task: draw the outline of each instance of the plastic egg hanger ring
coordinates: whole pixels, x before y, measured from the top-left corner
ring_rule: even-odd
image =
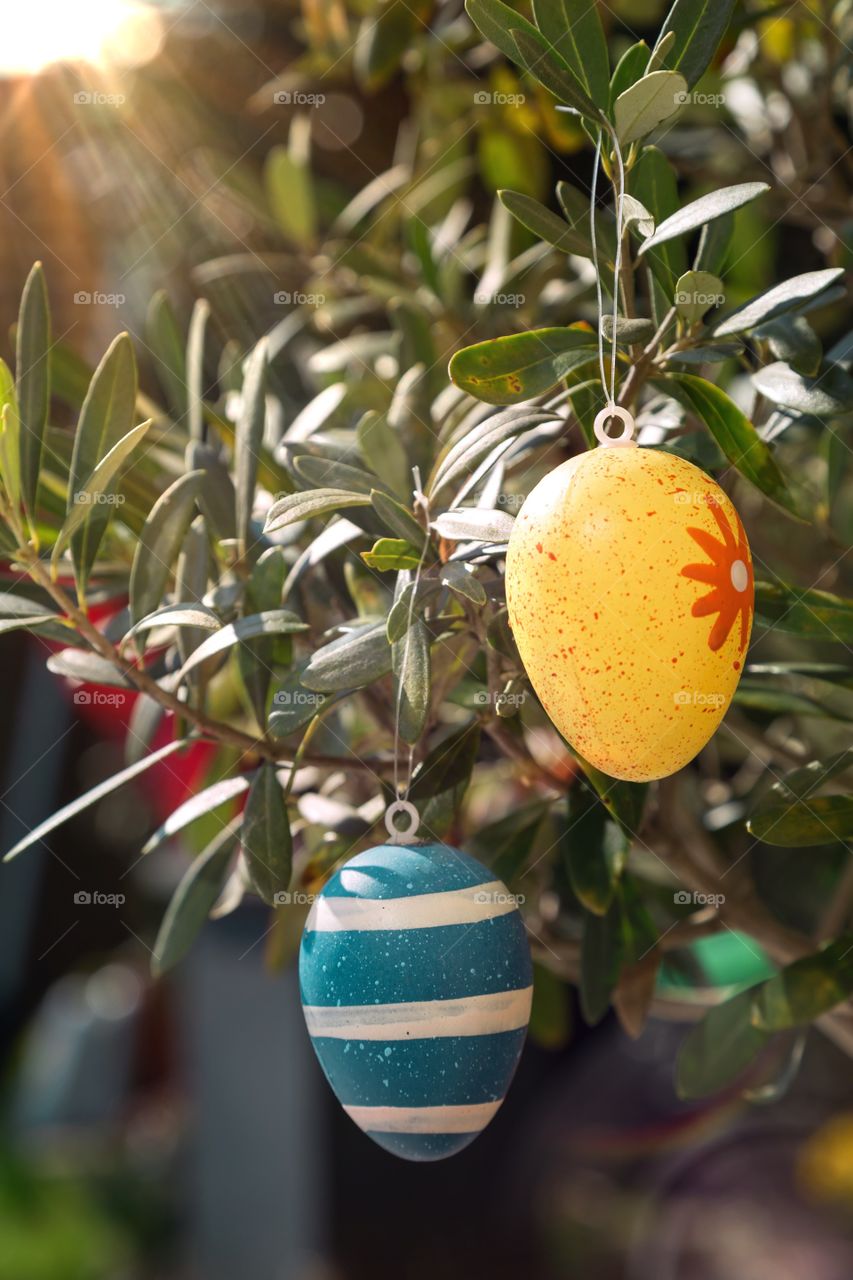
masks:
[[[628,410],[618,405],[611,403],[604,407],[596,416],[593,426],[594,433],[600,444],[605,447],[619,447],[636,446],[636,442],[633,438],[635,429],[635,420]],[[607,424],[614,420],[621,422],[623,428],[620,435],[612,436],[607,432]]]
[[[414,804],[409,801],[398,799],[389,805],[385,814],[385,824],[392,844],[407,844],[413,842],[420,823],[420,816]],[[395,821],[398,816],[405,817],[408,824],[404,827],[399,827]]]

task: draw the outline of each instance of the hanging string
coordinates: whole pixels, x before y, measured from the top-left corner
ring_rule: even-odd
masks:
[[[616,246],[612,295],[613,299],[610,369],[609,380],[606,374],[603,329],[604,302],[597,246],[596,225],[596,210],[598,175],[600,166],[603,132],[599,131],[595,152],[591,188],[590,215],[590,231],[593,262],[595,273],[598,316],[598,341],[599,363],[602,387],[608,399],[607,408],[615,407],[617,346],[616,335],[618,312],[619,279],[621,275],[624,220],[625,175],[622,154],[615,131],[611,135],[617,163],[618,176],[616,218]]]
[[[408,752],[405,789],[401,798],[400,787],[400,731],[403,691],[403,677],[407,674],[411,642],[412,627],[421,574],[429,546],[429,533],[427,529],[424,538],[424,543],[411,585],[402,662],[396,680],[394,739],[394,788],[395,800],[389,807],[385,816],[386,827],[391,839],[401,843],[413,838],[419,822],[417,811],[409,800],[412,780],[414,753],[414,744],[408,744]],[[419,471],[415,466],[413,473],[415,484],[414,495],[416,502],[424,504]],[[396,826],[395,819],[397,815],[406,815],[409,829],[403,830]]]

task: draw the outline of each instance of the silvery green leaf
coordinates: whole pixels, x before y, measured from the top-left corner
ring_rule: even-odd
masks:
[[[687,234],[747,204],[769,189],[768,183],[753,182],[731,186],[713,191],[685,205],[658,225],[654,233],[639,249],[640,254],[655,246],[679,236]]]
[[[485,589],[472,568],[459,562],[449,562],[442,567],[440,575],[440,581],[456,593],[478,606],[484,606],[487,602],[487,595]]]
[[[476,541],[486,543],[506,542],[514,527],[514,519],[508,513],[497,510],[483,510],[475,508],[461,508],[443,513],[432,522],[432,526],[441,537],[454,541]]]
[[[306,625],[296,615],[284,610],[269,610],[239,620],[224,627],[204,641],[190,656],[181,668],[179,679],[183,679],[189,671],[205,660],[223,652],[241,642],[259,637],[294,633],[306,630]]]
[[[242,794],[250,787],[251,775],[247,774],[240,775],[220,780],[198,792],[176,808],[148,839],[141,852],[145,854],[149,853],[200,817]]]
[[[235,821],[218,834],[205,850],[193,860],[173,895],[162,922],[152,953],[152,971],[155,976],[160,976],[172,968],[185,954],[202,928],[219,896],[233,855],[239,821]]]
[[[241,832],[241,845],[252,882],[262,900],[271,905],[276,904],[276,894],[287,892],[292,872],[292,841],[285,797],[275,766],[264,762],[253,778],[244,810]]]
[[[655,71],[637,81],[617,97],[614,107],[615,127],[621,144],[625,145],[644,137],[676,112],[686,100],[687,84],[682,76],[673,71]]]
[[[265,339],[261,339],[252,352],[246,364],[240,416],[236,426],[234,450],[236,501],[236,531],[243,554],[248,546],[260,454],[264,436],[267,356]]]
[[[838,281],[844,275],[844,269],[840,267],[805,273],[791,278],[753,298],[716,324],[712,332],[716,338],[750,331],[758,325],[786,312],[798,310]]]
[[[93,652],[71,648],[66,648],[50,655],[47,661],[47,667],[54,674],[79,681],[88,683],[128,689],[132,687],[130,682],[115,665],[100,655]]]
[[[430,703],[430,651],[429,634],[423,622],[416,617],[405,634],[392,647],[392,663],[395,680],[394,693],[395,722],[399,724],[400,737],[410,745],[417,742],[423,732]]]
[[[31,517],[35,514],[44,438],[47,425],[50,394],[50,364],[51,330],[48,297],[42,264],[38,261],[30,272],[22,294],[16,342],[16,422],[19,427],[19,459],[22,493],[27,510]]]
[[[86,520],[94,506],[105,505],[108,511],[114,508],[116,504],[110,501],[114,492],[113,481],[124,463],[152,425],[150,419],[131,430],[116,443],[101,460],[79,490],[73,494],[73,503],[56,538],[51,556],[53,564],[57,564],[72,535]]]
[[[674,301],[677,312],[691,323],[700,320],[708,310],[724,302],[723,282],[716,276],[709,272],[692,270],[682,274],[676,283]]]
[[[267,514],[264,533],[272,533],[291,524],[354,506],[371,506],[371,500],[369,495],[333,488],[325,488],[298,492],[286,495],[271,506]]]
[[[781,361],[762,367],[752,374],[752,383],[762,395],[773,403],[820,417],[835,416],[853,411],[853,382],[840,368],[833,369],[818,378],[806,378]]]
[[[131,616],[134,624],[156,609],[161,602],[185,537],[194,515],[196,502],[203,480],[203,472],[190,472],[176,479],[156,502],[147,519],[139,537],[130,576],[129,592]]]
[[[617,316],[616,323],[616,342],[627,346],[648,341],[653,335],[655,331],[655,325],[650,319],[642,318],[629,318]],[[613,334],[613,317],[611,313],[604,313],[601,318],[601,331],[606,341],[611,343]]]
[[[391,671],[391,649],[385,633],[385,623],[379,622],[357,627],[317,650],[312,656],[303,673],[302,680],[305,687],[313,691],[329,693],[347,689],[357,689],[374,682]]]

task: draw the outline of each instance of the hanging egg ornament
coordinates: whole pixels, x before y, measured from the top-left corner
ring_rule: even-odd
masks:
[[[411,1160],[434,1161],[463,1150],[482,1130],[500,1107],[517,1066],[526,1033],[532,996],[532,968],[524,925],[513,896],[479,861],[448,845],[434,844],[377,846],[354,857],[333,876],[313,904],[302,938],[299,965],[302,1003],[308,1031],[324,1073],[345,1111],[367,1135],[388,1151]]]
[[[506,565],[508,613],[521,659],[544,710],[568,742],[596,768],[617,779],[646,782],[666,776],[686,765],[710,739],[726,713],[742,671],[750,634],[754,601],[752,561],[745,533],[734,506],[714,480],[690,462],[664,451],[635,447],[631,414],[614,406],[598,415],[595,432],[604,446],[569,460],[544,477],[523,503],[510,537]],[[613,416],[625,423],[621,438],[606,436],[605,421]]]

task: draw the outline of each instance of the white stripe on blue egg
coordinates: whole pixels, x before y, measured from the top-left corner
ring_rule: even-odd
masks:
[[[460,1151],[489,1123],[507,1092],[523,1046],[532,998],[532,970],[524,926],[513,898],[480,862],[448,845],[380,846],[358,855],[333,876],[311,909],[300,948],[300,978],[303,1008],[315,1051],[334,1092],[351,1118],[382,1147],[411,1160],[434,1160]]]

